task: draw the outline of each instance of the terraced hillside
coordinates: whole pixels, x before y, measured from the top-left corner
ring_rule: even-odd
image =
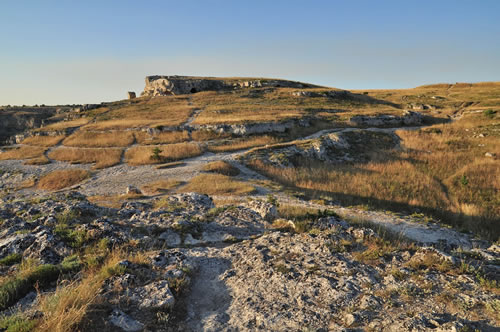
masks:
[[[143,97],[95,105],[18,136],[18,144],[0,147],[0,261],[3,266],[0,281],[0,305],[6,316],[0,320],[0,329],[19,325],[40,330],[91,331],[102,328],[119,331],[280,330],[362,328],[376,330],[476,329],[493,331],[500,326],[498,282],[500,275],[500,162],[500,83],[440,84],[402,90],[375,90],[349,91],[281,80],[252,78],[227,79],[149,76]],[[33,292],[35,283],[43,292]]]

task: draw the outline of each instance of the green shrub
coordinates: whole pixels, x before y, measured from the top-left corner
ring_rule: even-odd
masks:
[[[495,117],[495,115],[497,112],[493,110],[489,109],[488,110],[484,110],[483,113],[486,117],[490,118],[490,119]]]
[[[29,332],[34,329],[36,325],[36,321],[27,319],[27,318],[20,314],[14,314],[14,315],[2,317],[0,319],[0,330],[8,332]]]
[[[81,262],[77,256],[69,256],[59,265],[46,264],[37,266],[28,272],[9,279],[0,285],[0,310],[4,310],[34,289],[35,284],[36,285],[43,287],[58,279],[59,275],[62,273],[71,273],[79,270],[81,266]]]
[[[153,160],[159,161],[162,160],[162,156],[160,155],[163,151],[160,148],[156,147],[152,149],[152,153],[150,157]]]
[[[0,260],[0,265],[8,266],[16,264],[21,262],[22,259],[22,255],[17,253],[13,253],[1,259]]]
[[[58,223],[54,229],[54,233],[60,237],[63,242],[76,249],[80,248],[87,242],[88,238],[86,231],[82,230],[77,230],[73,229],[66,223]]]

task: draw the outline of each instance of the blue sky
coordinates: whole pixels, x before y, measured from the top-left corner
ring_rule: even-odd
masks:
[[[386,88],[407,88],[429,83],[454,82],[500,81],[500,1],[409,1],[318,1],[271,0],[263,1],[215,1],[126,1],[53,1],[1,0],[0,5],[0,104],[43,104],[92,103],[125,98],[126,91],[142,91],[146,74],[278,77],[349,89]]]

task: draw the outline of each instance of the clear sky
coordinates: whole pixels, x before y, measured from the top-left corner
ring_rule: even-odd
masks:
[[[453,82],[500,81],[500,0],[375,1],[255,0],[248,1],[186,0],[165,1],[91,0],[80,1],[26,0],[0,0],[0,105],[90,103],[123,99],[127,91],[142,92],[145,76],[154,74],[216,76],[251,76],[284,78],[348,89],[389,88],[407,88],[429,83]]]

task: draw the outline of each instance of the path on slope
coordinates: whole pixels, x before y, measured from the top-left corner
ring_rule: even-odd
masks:
[[[240,180],[253,182],[257,190],[257,194],[252,197],[261,200],[269,193],[273,193],[282,204],[323,209],[331,209],[348,218],[356,218],[366,220],[389,229],[410,239],[431,244],[438,244],[443,241],[469,249],[473,246],[473,242],[469,236],[433,223],[427,224],[418,223],[409,219],[382,212],[370,211],[363,211],[358,209],[327,205],[320,205],[287,196],[283,193],[255,184],[255,181],[269,180],[264,176],[250,169],[238,161],[238,157],[252,149],[239,150],[241,151],[218,153],[207,152],[199,156],[183,160],[178,166],[169,168],[159,169],[154,165],[131,166],[124,163],[111,167],[95,171],[90,179],[78,186],[77,190],[88,196],[99,195],[122,194],[128,186],[140,187],[160,179],[174,179],[187,182],[203,171],[203,167],[208,163],[216,161],[227,161],[240,170],[240,174],[236,178]],[[78,168],[91,169],[91,165],[72,165],[65,162],[59,162],[55,161],[46,165],[23,165],[23,161],[16,160],[0,161],[1,168],[7,171],[21,171],[26,174],[38,176],[53,170],[74,167]],[[323,130],[298,140],[305,140],[317,138],[328,133],[353,131],[360,128],[344,128]],[[390,132],[398,130],[415,130],[419,127],[402,127],[400,128],[368,128],[363,130]],[[239,200],[239,197],[230,197],[224,196],[225,200]],[[193,121],[196,111],[189,120]]]

